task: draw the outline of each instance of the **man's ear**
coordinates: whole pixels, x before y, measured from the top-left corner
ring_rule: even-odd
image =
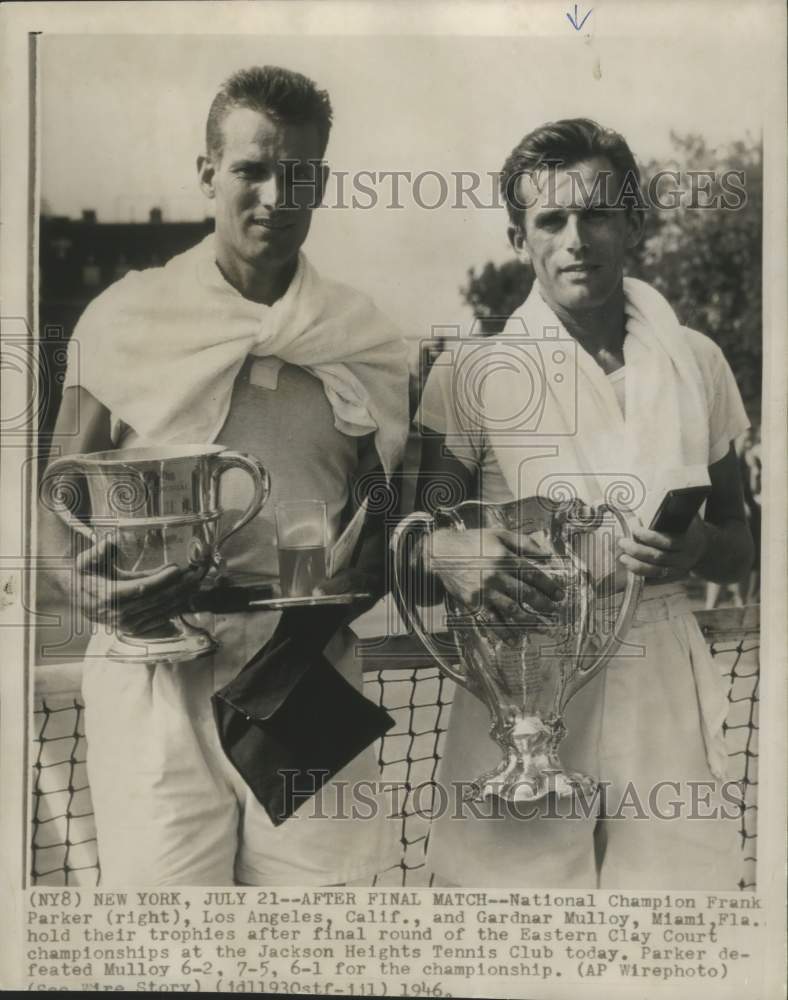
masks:
[[[525,239],[524,228],[519,225],[510,225],[507,230],[507,234],[510,244],[518,258],[524,262],[530,264],[530,256]]]
[[[211,199],[215,197],[215,166],[211,158],[205,155],[200,155],[197,159],[197,167],[200,189],[207,198]]]
[[[629,208],[627,211],[627,225],[626,248],[632,250],[640,241],[644,232],[646,220],[646,214],[644,210],[640,208]]]

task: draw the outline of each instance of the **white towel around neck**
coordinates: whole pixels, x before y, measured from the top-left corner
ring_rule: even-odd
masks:
[[[608,377],[592,357],[569,336],[556,314],[546,303],[536,282],[526,302],[513,313],[501,335],[491,338],[487,350],[488,365],[495,373],[484,381],[482,408],[487,432],[503,474],[514,497],[536,492],[541,468],[559,471],[579,485],[578,493],[592,503],[605,496],[605,486],[594,483],[594,479],[619,474],[637,477],[656,502],[667,487],[692,483],[708,483],[709,413],[702,375],[684,331],[664,296],[640,280],[625,278],[624,283],[627,334],[623,346],[626,375],[625,420]],[[534,390],[525,384],[516,357],[523,343],[532,344],[546,360],[544,410],[538,427],[519,433],[508,416],[517,409],[511,402]],[[572,348],[570,377],[558,383],[552,378],[548,353],[568,345]],[[542,466],[534,451],[536,445],[555,452],[547,466]],[[509,362],[501,363],[501,353],[510,355]]]
[[[302,253],[299,257],[296,272],[285,294],[271,307],[247,300],[225,280],[216,264],[214,238],[211,234],[195,247],[173,258],[164,267],[130,272],[90,304],[78,324],[70,344],[66,385],[80,385],[144,438],[161,443],[212,443],[220,432],[229,409],[234,381],[249,353],[258,357],[252,377],[261,384],[274,388],[282,362],[304,367],[321,381],[339,430],[354,437],[372,433],[385,471],[389,474],[400,460],[408,432],[408,372],[405,343],[396,329],[366,296],[342,284],[321,278]]]

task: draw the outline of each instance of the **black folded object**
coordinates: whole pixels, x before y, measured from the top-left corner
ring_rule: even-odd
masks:
[[[341,606],[292,608],[284,612],[273,636],[232,681],[213,695],[212,702],[220,741],[227,756],[276,826],[282,823],[346,765],[395,724],[387,711],[367,699],[337,672],[321,651],[344,622],[349,610]]]

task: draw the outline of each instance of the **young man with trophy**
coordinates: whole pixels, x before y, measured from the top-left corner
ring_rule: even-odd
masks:
[[[458,681],[439,779],[449,796],[478,779],[458,807],[443,809],[431,828],[429,864],[442,885],[732,889],[738,873],[739,798],[726,784],[726,690],[687,604],[686,579],[690,572],[715,582],[738,579],[752,557],[733,440],[749,425],[734,378],[719,348],[703,334],[681,326],[667,301],[650,285],[623,276],[626,254],[641,238],[644,214],[637,165],[623,137],[587,119],[574,119],[545,124],[524,137],[504,164],[501,183],[508,207],[510,244],[535,274],[533,289],[497,337],[457,342],[434,363],[421,403],[423,498],[442,485],[457,507],[436,515],[416,561],[440,584],[452,611],[469,610],[474,623],[460,629]],[[585,683],[565,647],[562,659],[538,643],[557,619],[574,625],[577,663],[589,641],[597,655]],[[593,544],[571,548],[571,532],[591,534],[582,510],[615,510],[626,527]],[[611,622],[628,603],[629,629],[617,619],[615,643],[593,641],[593,622],[602,605],[587,584],[606,582]],[[547,708],[538,706],[551,685],[558,686]],[[593,796],[581,773],[597,779]],[[561,620],[569,589],[573,605]],[[570,562],[572,573],[551,572]]]
[[[209,564],[231,579],[278,580],[285,525],[309,556],[309,565],[291,566],[290,589],[348,598],[363,594],[371,604],[383,590],[383,535],[362,536],[357,562],[326,579],[326,550],[352,512],[356,483],[365,476],[388,476],[400,461],[407,433],[407,368],[404,343],[396,330],[363,294],[320,276],[301,251],[328,174],[323,159],[333,118],[329,97],[301,74],[269,66],[237,72],[219,89],[208,114],[205,151],[197,161],[200,188],[215,205],[215,233],[162,267],[127,274],[88,306],[72,338],[62,406],[54,441],[89,487],[90,515],[69,522],[94,540],[76,563],[83,608],[97,624],[83,674],[89,778],[96,819],[102,883],[123,885],[332,884],[368,878],[394,859],[383,810],[363,824],[344,815],[331,781],[319,790],[313,805],[277,826],[223,752],[210,702],[271,639],[280,617],[276,600],[247,611],[231,606],[192,614],[196,592]],[[325,657],[356,692],[362,681],[349,632],[343,628],[325,636]],[[376,781],[378,765],[370,748],[354,757],[340,773],[344,782]],[[322,721],[315,717],[297,720],[306,738]],[[50,474],[63,493],[63,466],[56,463]],[[75,437],[58,432],[76,423]]]

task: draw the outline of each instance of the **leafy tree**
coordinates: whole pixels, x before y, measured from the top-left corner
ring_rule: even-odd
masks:
[[[473,310],[474,315],[480,322],[482,333],[489,335],[500,332],[511,314],[525,299],[530,291],[533,280],[533,274],[529,266],[514,258],[501,265],[496,265],[491,262],[486,263],[478,275],[473,267],[467,271],[467,284],[459,289],[463,299]]]
[[[757,413],[760,405],[762,362],[762,250],[763,170],[761,145],[738,142],[722,150],[710,148],[700,135],[680,136],[672,135],[677,162],[666,166],[652,162],[643,170],[645,192],[651,187],[659,202],[671,201],[666,195],[669,188],[680,188],[682,198],[677,208],[658,208],[649,214],[645,236],[633,256],[630,272],[652,283],[667,297],[682,322],[710,336],[723,350],[737,378],[746,404]],[[680,184],[667,175],[655,186],[658,170],[671,169],[680,171]]]

